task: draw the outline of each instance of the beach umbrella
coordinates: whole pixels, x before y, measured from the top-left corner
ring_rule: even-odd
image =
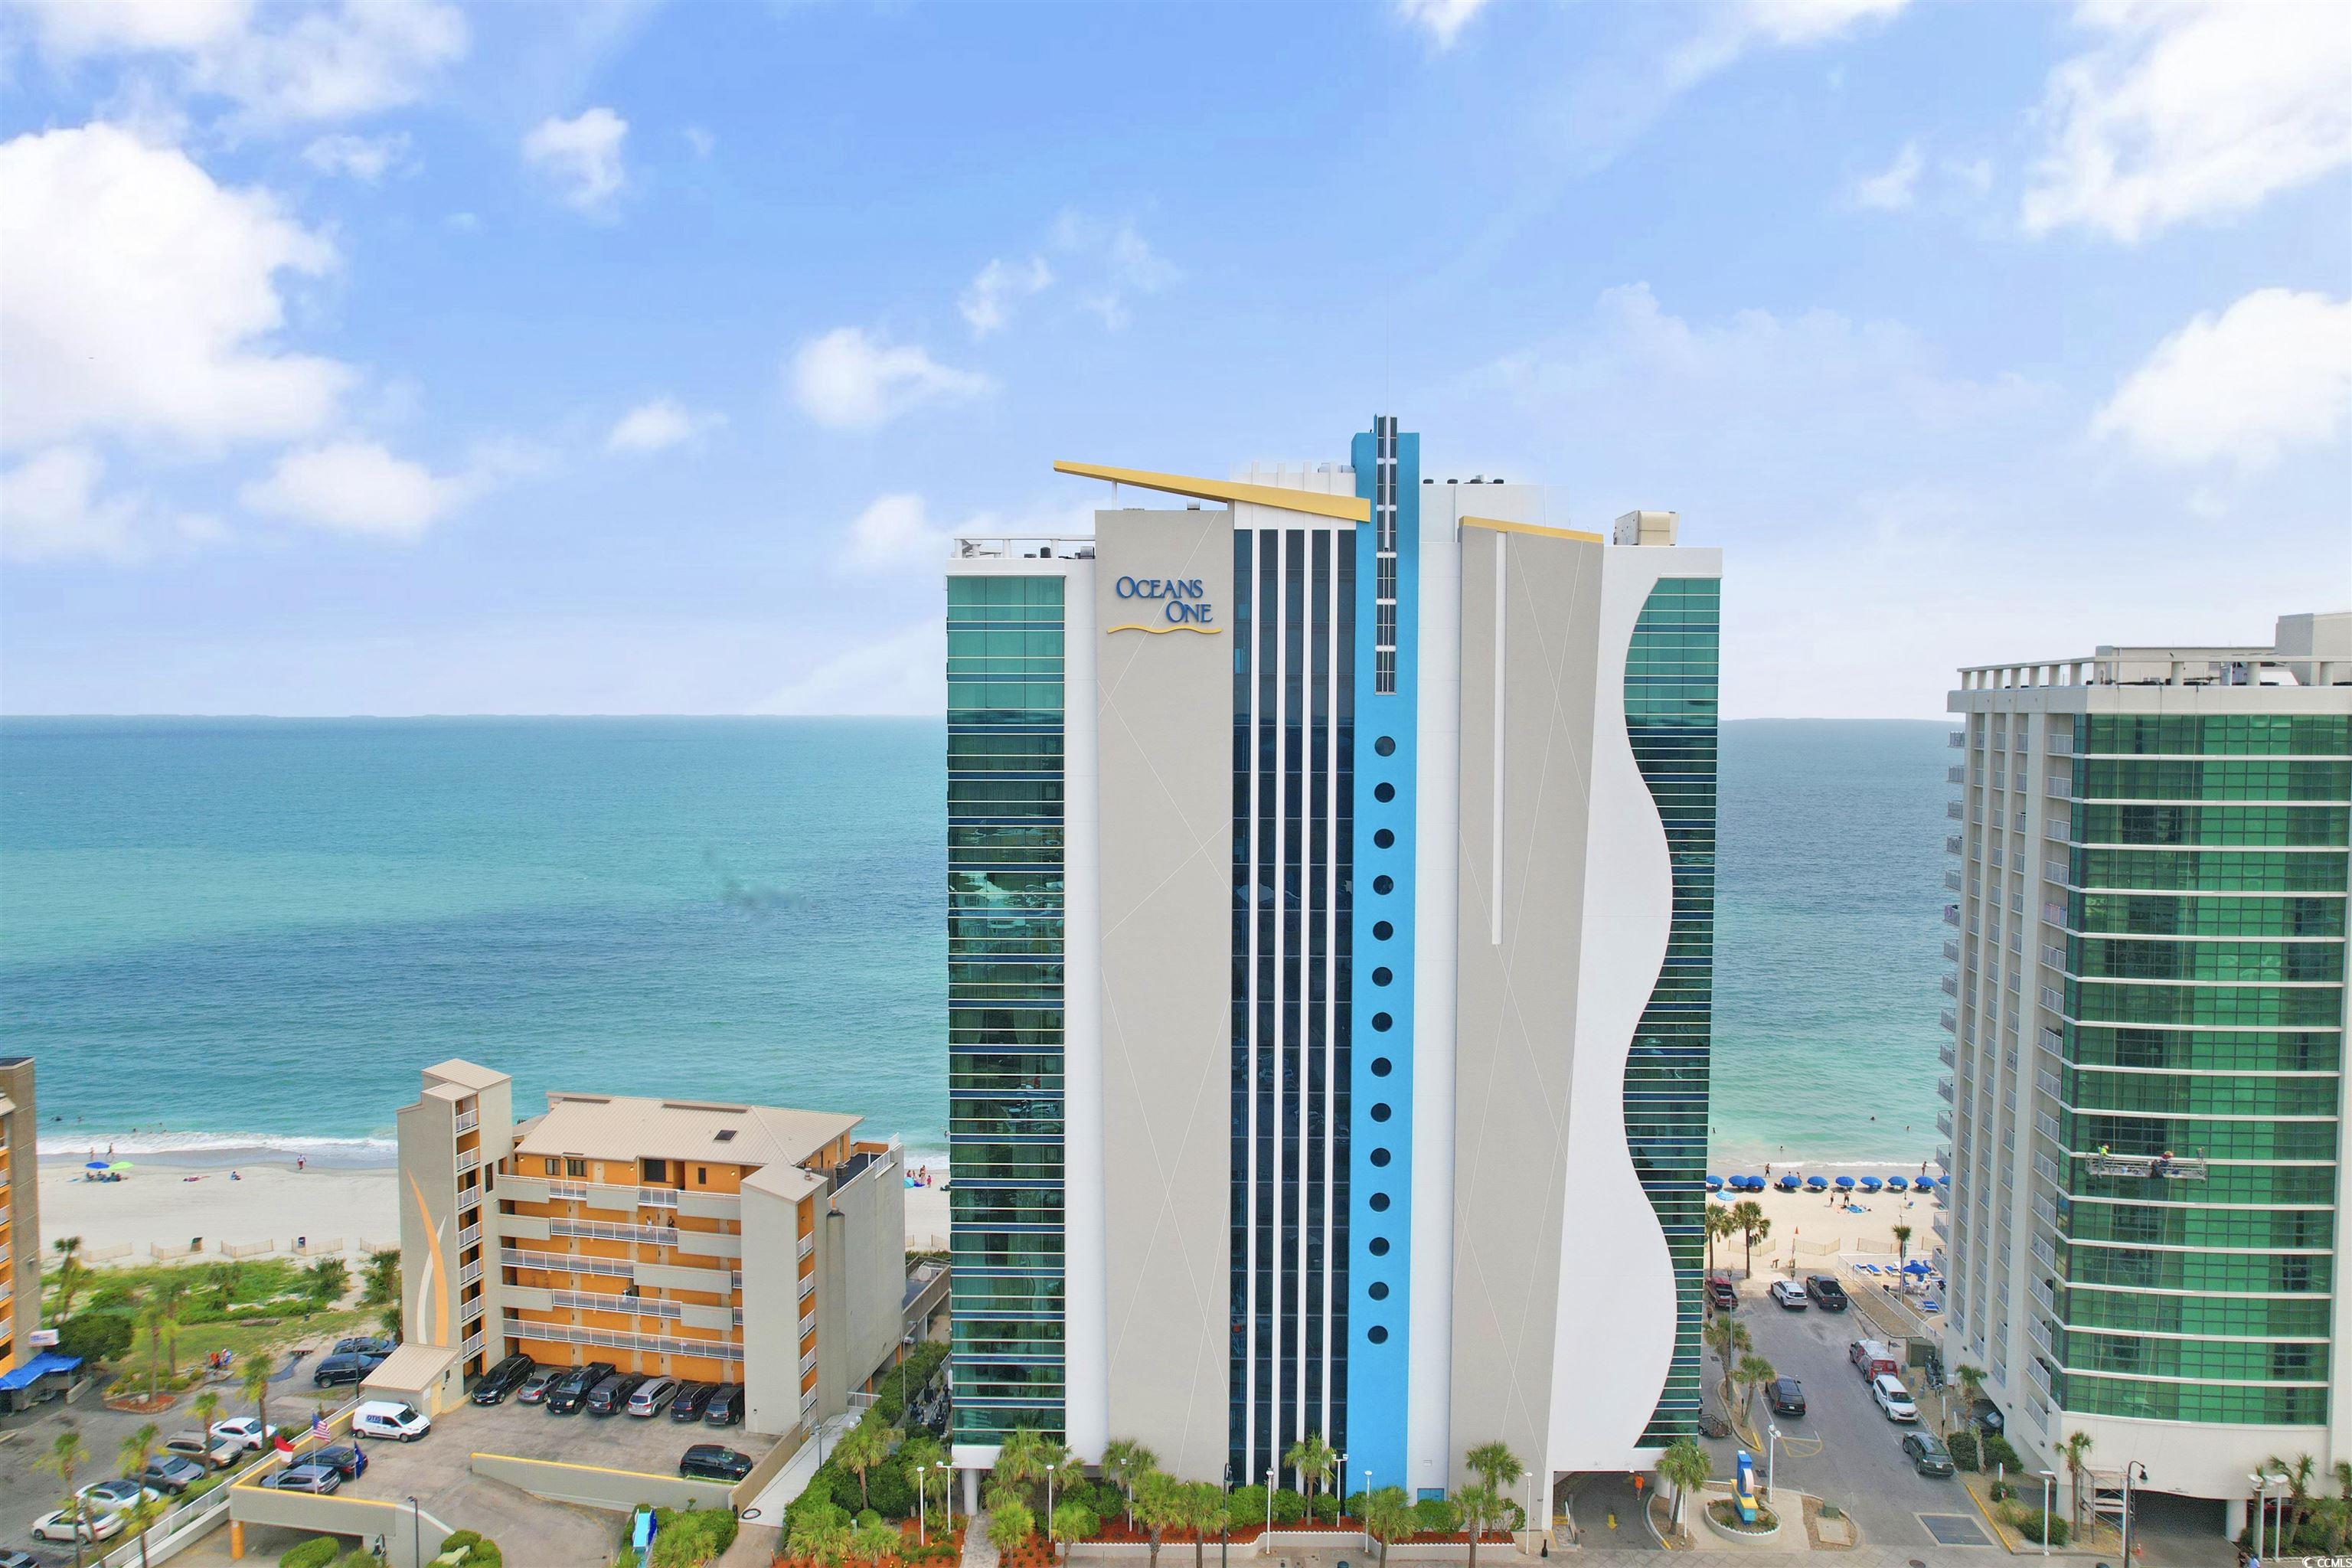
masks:
[[[1799,1177],[1791,1173],[1780,1176],[1777,1184],[1784,1191],[1797,1191],[1801,1184]]]
[[[103,1171],[109,1168],[109,1162],[94,1160],[86,1163],[84,1169]]]
[[[116,1171],[133,1169],[133,1163],[129,1161],[117,1161],[110,1163],[106,1168]]]
[[[1886,1179],[1885,1185],[1888,1190],[1898,1192],[1907,1191],[1909,1186],[1908,1179],[1902,1176],[1894,1176]]]
[[[1705,1178],[1705,1184],[1707,1191],[1712,1193],[1720,1191],[1724,1184],[1724,1180],[1720,1175],[1707,1174]]]
[[[1928,1266],[1917,1258],[1912,1258],[1905,1264],[1902,1270],[1905,1274],[1915,1277],[1924,1276],[1931,1272]]]
[[[1864,1193],[1875,1193],[1880,1190],[1883,1184],[1880,1179],[1874,1176],[1865,1176],[1861,1179],[1860,1184]]]
[[[1805,1179],[1805,1185],[1810,1191],[1819,1192],[1824,1190],[1828,1184],[1825,1179],[1818,1174],[1810,1176]]]
[[[1856,1184],[1852,1176],[1841,1175],[1834,1182],[1835,1186],[1842,1191],[1851,1190]]]

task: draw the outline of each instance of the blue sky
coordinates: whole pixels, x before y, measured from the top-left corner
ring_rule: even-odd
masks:
[[[2078,654],[2098,641],[2262,639],[2276,613],[2352,605],[2352,20],[2329,6],[1959,5],[1858,0],[1757,5],[26,5],[0,7],[0,704],[8,712],[919,712],[938,710],[940,538],[955,527],[1079,531],[1101,488],[1050,474],[1056,457],[1223,475],[1238,462],[1332,459],[1380,409],[1423,433],[1426,472],[1548,482],[1559,520],[1593,527],[1634,506],[1680,510],[1685,541],[1725,546],[1727,714],[1932,717],[1958,662]]]

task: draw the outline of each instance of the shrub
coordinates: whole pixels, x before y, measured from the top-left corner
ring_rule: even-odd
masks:
[[[1979,1465],[1979,1445],[1976,1434],[1969,1430],[1962,1430],[1952,1435],[1947,1441],[1947,1447],[1956,1468],[1962,1470],[1976,1470]]]
[[[1413,1504],[1416,1531],[1426,1533],[1454,1533],[1462,1529],[1461,1510],[1449,1498],[1422,1498]]]
[[[92,1363],[118,1361],[132,1348],[133,1326],[129,1319],[118,1314],[85,1310],[73,1316],[59,1326],[58,1350],[60,1354],[80,1357]]]
[[[1336,1497],[1327,1494],[1316,1496],[1312,1502],[1312,1513],[1316,1520],[1326,1524],[1336,1524],[1340,1517],[1340,1500]]]
[[[872,1510],[887,1520],[904,1520],[916,1514],[916,1500],[912,1480],[904,1463],[894,1460],[877,1468],[869,1476],[869,1502]]]
[[[1298,1523],[1307,1517],[1307,1500],[1302,1493],[1291,1488],[1282,1488],[1276,1490],[1273,1499],[1273,1516],[1277,1525]]]
[[[2005,1501],[2015,1496],[2015,1487],[2004,1481],[1996,1481],[1988,1489],[1988,1494],[1994,1502]]]
[[[1231,1528],[1238,1530],[1262,1527],[1265,1521],[1267,1494],[1263,1486],[1254,1485],[1234,1489],[1228,1496],[1228,1516]]]
[[[301,1542],[284,1552],[279,1559],[279,1568],[328,1568],[341,1552],[341,1542],[335,1537],[319,1536]]]
[[[1979,1440],[1980,1465],[1988,1468],[1998,1467],[2011,1470],[2022,1468],[2020,1457],[2004,1435],[1997,1433],[1985,1433]]]
[[[731,1544],[738,1531],[738,1522],[730,1509],[656,1510],[656,1534],[650,1557],[652,1568],[692,1568],[715,1559]]]
[[[2039,1507],[2021,1503],[2012,1503],[2002,1510],[2002,1517],[2021,1532],[2030,1543],[2042,1544],[2046,1531],[2048,1545],[2065,1546],[2070,1533],[2069,1522],[2064,1517],[2053,1514],[2045,1515]]]
[[[1367,1494],[1360,1490],[1347,1495],[1342,1505],[1342,1510],[1345,1516],[1360,1520],[1364,1517],[1367,1501]]]
[[[496,1543],[469,1530],[461,1530],[451,1534],[442,1542],[438,1554],[446,1554],[454,1550],[462,1548],[467,1554],[462,1558],[463,1568],[503,1568],[503,1555]]]

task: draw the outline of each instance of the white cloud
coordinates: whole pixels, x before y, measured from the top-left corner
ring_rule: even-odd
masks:
[[[1395,9],[1405,21],[1423,29],[1437,48],[1450,48],[1471,20],[1486,4],[1488,0],[1396,0]]]
[[[1015,302],[1040,293],[1054,282],[1052,271],[1042,257],[1033,256],[1024,262],[1008,262],[1000,258],[990,260],[966,289],[958,305],[975,339],[984,337],[1003,329],[1008,322]]]
[[[299,436],[323,425],[354,376],[333,360],[288,352],[272,341],[286,320],[278,275],[320,276],[336,263],[331,246],[289,217],[268,191],[224,189],[181,151],[145,145],[121,129],[101,123],[18,137],[0,146],[0,403],[8,412],[0,437],[11,446],[38,446],[91,432],[167,437],[195,445]]]
[[[932,619],[814,663],[788,683],[752,706],[751,712],[789,716],[866,715],[934,716],[945,710],[945,644],[943,621]]]
[[[2051,141],[2022,201],[2023,226],[2035,234],[2077,224],[2128,243],[2181,221],[2228,217],[2352,162],[2352,29],[2340,5],[2134,4],[2104,0],[2080,7],[2077,20],[2098,39],[2087,51],[2059,65],[2050,79],[2042,112]]]
[[[347,439],[285,454],[267,478],[245,485],[238,497],[252,510],[331,531],[403,542],[415,541],[475,493],[478,482],[466,476],[436,476],[421,464],[394,457],[381,446],[361,439]]]
[[[346,133],[329,134],[313,140],[303,151],[304,161],[324,174],[346,175],[370,184],[378,182],[386,173],[405,163],[412,141],[404,132],[373,137]]]
[[[2121,438],[2158,462],[2180,467],[2225,459],[2246,470],[2270,468],[2288,448],[2328,445],[2352,426],[2352,299],[2333,301],[2321,294],[2273,288],[2255,291],[2237,300],[2218,317],[2202,312],[2162,342],[2095,416],[2095,433]]]
[[[1706,20],[1700,32],[1668,57],[1664,73],[1670,89],[1686,88],[1723,68],[1756,47],[1806,47],[1839,37],[1866,23],[1885,20],[1903,9],[1907,0],[1739,0],[1698,10]]]
[[[880,496],[850,523],[844,546],[836,558],[836,568],[852,573],[885,572],[912,566],[934,567],[945,559],[949,531],[930,523],[923,497],[910,493],[895,493]]]
[[[1858,181],[1852,197],[1857,205],[1881,211],[1898,211],[1910,207],[1915,201],[1916,185],[1925,163],[1916,142],[1906,142],[1891,165],[1882,173]]]
[[[106,55],[167,55],[182,61],[187,90],[229,98],[256,123],[281,123],[352,118],[410,103],[424,96],[437,72],[463,57],[468,45],[465,18],[455,5],[415,0],[347,0],[338,5],[265,7],[236,0],[34,0],[31,8],[41,49],[54,59],[68,62]]]
[[[40,452],[0,476],[0,553],[18,562],[86,558],[120,561],[135,560],[141,552],[133,530],[142,504],[134,498],[100,499],[97,493],[104,465],[89,446],[58,446]]]
[[[987,376],[939,364],[919,345],[888,345],[856,327],[841,327],[803,343],[787,368],[788,382],[797,405],[818,424],[833,429],[870,430],[924,403],[970,398],[986,393],[992,384]]]
[[[684,128],[681,133],[697,158],[708,158],[712,154],[716,145],[716,136],[706,128],[697,125],[690,125]]]
[[[1066,211],[1056,219],[1052,237],[1055,247],[1076,258],[1091,280],[1080,301],[1112,331],[1122,329],[1129,320],[1129,297],[1158,293],[1181,279],[1181,270],[1155,252],[1129,218],[1114,224],[1075,211]]]
[[[674,398],[660,395],[631,409],[615,423],[605,440],[609,452],[648,453],[660,451],[698,439],[701,436],[725,423],[724,416],[714,413],[695,413]]]
[[[628,123],[610,109],[598,105],[570,120],[549,117],[527,134],[522,142],[522,157],[553,183],[562,200],[576,209],[593,215],[605,212],[625,182],[621,152]]]

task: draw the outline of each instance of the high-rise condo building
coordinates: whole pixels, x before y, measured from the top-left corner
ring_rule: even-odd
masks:
[[[903,1160],[897,1143],[858,1139],[856,1116],[712,1101],[551,1092],[546,1112],[516,1123],[509,1076],[457,1058],[425,1069],[420,1097],[397,1113],[404,1343],[367,1384],[433,1410],[462,1392],[464,1383],[516,1351],[553,1367],[610,1361],[621,1371],[742,1384],[748,1429],[778,1436],[807,1433],[898,1359],[905,1271]]]
[[[950,999],[956,1463],[983,1468],[1007,1429],[1039,1426],[1094,1459],[1111,1438],[1141,1439],[1177,1475],[1261,1483],[1308,1434],[1347,1453],[1347,1487],[1459,1485],[1466,1448],[1500,1438],[1528,1466],[1528,1504],[1555,1473],[1639,1466],[1696,1417],[1712,947],[1718,551],[1677,546],[1674,513],[1630,513],[1611,538],[1560,527],[1541,488],[1423,477],[1417,437],[1380,417],[1340,464],[1250,470],[1230,482],[1065,462],[1059,469],[1114,487],[1090,538],[957,540],[948,569]]]
[[[32,1336],[40,1327],[42,1248],[39,1234],[36,1147],[37,1121],[34,1058],[27,1056],[0,1057],[0,1392],[21,1386],[7,1377],[34,1361]]]
[[[2284,616],[2272,647],[2100,647],[2085,658],[1965,668],[1948,706],[1958,714],[1950,874],[1946,1065],[1951,1205],[1934,1221],[1950,1278],[1946,1360],[1982,1367],[2012,1438],[2048,1463],[2071,1433],[2088,1434],[2092,1468],[2141,1487],[2231,1502],[2231,1530],[2242,1525],[2252,1473],[2271,1456],[2352,1459],[2342,1197],[2347,816],[2352,803],[2352,614]]]

